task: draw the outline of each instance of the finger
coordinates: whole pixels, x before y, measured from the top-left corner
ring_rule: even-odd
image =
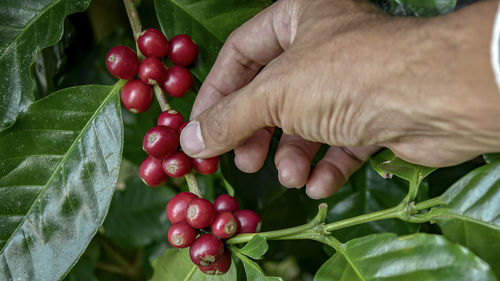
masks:
[[[281,184],[290,188],[300,188],[304,186],[309,176],[311,163],[321,144],[305,140],[298,136],[283,134],[277,149],[275,156],[275,164],[278,170],[278,177]]]
[[[269,149],[269,145],[273,134],[274,128],[270,127],[266,127],[259,130],[244,143],[240,146],[234,149],[235,155],[235,165],[242,171],[248,173],[253,173],[258,171],[263,165],[266,159],[267,154]]]
[[[289,48],[291,30],[289,1],[279,1],[261,12],[253,18],[245,23],[230,35],[221,49],[215,63],[200,89],[193,107],[191,114],[191,120],[211,106],[224,96],[238,90],[250,82],[255,76],[262,66],[267,64],[282,53],[284,49]]]
[[[362,166],[365,161],[375,152],[380,148],[378,146],[356,147],[334,147],[332,146],[314,168],[306,184],[306,192],[310,198],[317,199],[326,198],[330,196],[343,186],[351,175]]]

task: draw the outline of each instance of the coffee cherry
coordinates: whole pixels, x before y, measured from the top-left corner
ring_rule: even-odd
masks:
[[[222,212],[229,212],[233,213],[237,211],[239,207],[238,203],[235,198],[227,194],[223,194],[216,198],[214,202],[214,209],[215,209],[217,213]]]
[[[169,176],[175,178],[181,177],[187,174],[191,169],[191,158],[181,151],[178,151],[163,160],[162,166],[165,173]]]
[[[106,65],[109,72],[115,77],[121,79],[130,79],[134,78],[137,74],[139,67],[139,62],[136,53],[129,48],[125,46],[114,46],[108,53],[106,59]]]
[[[180,222],[185,221],[186,217],[186,211],[190,202],[198,197],[194,194],[189,192],[181,192],[175,196],[168,202],[166,210],[168,220],[173,224]]]
[[[228,272],[231,266],[231,253],[226,247],[223,254],[214,262],[208,266],[202,267],[204,266],[199,266],[199,269],[204,273],[208,275],[220,275],[224,274]]]
[[[214,262],[220,257],[221,257],[224,251],[224,247],[222,241],[213,235],[211,234],[204,234],[195,240],[191,245],[189,251],[191,259],[196,265],[201,266],[208,266]]]
[[[190,123],[188,122],[184,122],[180,127],[178,130],[179,135],[179,137],[182,131],[187,125],[188,124]]]
[[[176,151],[179,145],[179,136],[176,130],[167,127],[161,126],[155,126],[147,132],[143,140],[143,148],[146,153],[151,156],[158,158],[162,158],[167,157],[172,154]]]
[[[190,246],[194,241],[198,232],[195,229],[185,222],[179,222],[174,224],[169,228],[168,235],[168,240],[170,244],[174,247],[179,248],[184,248]]]
[[[138,37],[137,42],[140,51],[147,57],[153,57],[160,58],[168,54],[168,46],[169,44],[167,39],[163,33],[157,29],[153,28],[148,28]]]
[[[191,88],[193,84],[193,77],[191,73],[184,66],[175,65],[167,69],[166,76],[165,80],[162,85],[164,90],[172,97],[183,97],[187,91],[187,90]]]
[[[182,34],[175,36],[170,40],[168,57],[174,64],[179,65],[185,66],[189,65],[194,62],[194,61],[198,55],[198,46],[193,42],[191,38],[187,35]]]
[[[237,233],[238,229],[237,223],[231,212],[222,212],[217,214],[216,218],[212,224],[211,227],[212,233],[218,237],[222,239],[226,239],[231,237]]]
[[[140,174],[141,178],[146,185],[154,187],[160,185],[166,181],[167,177],[162,168],[162,160],[149,156],[140,164]]]
[[[262,224],[261,225],[261,220],[257,213],[251,210],[240,210],[238,211],[237,211],[233,214],[235,218],[238,225],[238,233],[253,233],[260,232]]]
[[[146,57],[141,63],[139,67],[139,76],[141,80],[145,83],[152,85],[156,84],[161,85],[165,79],[166,74],[166,70],[164,65],[159,59],[152,57]]]
[[[201,198],[196,198],[190,202],[186,211],[186,221],[193,227],[201,229],[210,226],[216,217],[216,213],[213,207],[212,203],[205,199]]]
[[[128,81],[121,90],[121,96],[120,94],[122,104],[126,109],[134,113],[141,113],[147,110],[151,106],[153,99],[153,91],[151,87],[142,81],[137,79],[133,79]]]
[[[192,161],[192,167],[199,173],[204,175],[208,175],[212,174],[216,172],[218,168],[219,158],[218,156],[215,157],[203,159],[197,159],[193,158]]]
[[[178,112],[175,110],[171,109],[161,113],[158,118],[157,123],[158,126],[165,126],[171,128],[175,130],[179,130],[179,129],[184,123],[184,121],[182,115]]]

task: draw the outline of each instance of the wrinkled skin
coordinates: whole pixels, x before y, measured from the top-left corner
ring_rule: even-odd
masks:
[[[460,163],[482,153],[500,151],[500,96],[491,67],[489,50],[495,11],[498,5],[498,1],[483,1],[451,14],[427,19],[389,17],[366,1],[292,0],[281,0],[260,13],[231,34],[220,52],[215,64],[201,88],[194,105],[191,117],[192,121],[183,131],[180,144],[188,155],[199,158],[210,157],[235,149],[235,163],[244,172],[256,172],[264,163],[274,126],[282,128],[284,133],[275,156],[280,182],[287,187],[298,188],[305,186],[307,194],[314,199],[331,196],[379,147],[388,147],[400,157],[411,162],[431,166],[445,166]],[[322,142],[332,146],[311,172],[310,163]]]

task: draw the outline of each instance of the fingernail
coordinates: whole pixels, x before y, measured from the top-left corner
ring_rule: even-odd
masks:
[[[197,121],[190,121],[187,125],[182,131],[180,138],[180,143],[183,151],[187,154],[193,156],[202,152],[205,146],[199,122]]]

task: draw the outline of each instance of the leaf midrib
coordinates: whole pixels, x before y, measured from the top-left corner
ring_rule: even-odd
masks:
[[[476,218],[469,217],[463,214],[451,213],[452,209],[440,208],[434,208],[434,211],[437,212],[443,211],[446,213],[439,213],[433,216],[432,219],[438,220],[443,218],[447,218],[460,219],[467,222],[476,223],[483,226],[491,228],[493,228],[496,230],[500,231],[500,226],[497,225],[493,223],[482,221]]]
[[[30,22],[22,28],[21,27],[22,31],[19,34],[12,42],[12,43],[8,45],[4,52],[0,55],[0,59],[3,59],[4,57],[8,52],[11,48],[12,46],[17,45],[14,43],[17,43],[19,38],[23,36],[26,31],[27,30],[32,26],[34,22],[48,11],[54,6],[62,2],[63,1],[69,1],[67,0],[58,0],[60,1],[55,1],[42,10],[40,10],[40,12],[37,16],[30,20]],[[65,11],[66,13],[66,8]]]
[[[21,221],[16,228],[12,233],[7,241],[0,251],[1,255],[5,249],[9,244],[15,233],[17,233],[22,225],[23,225],[26,219],[32,211],[34,207],[43,195],[47,189],[49,185],[63,165],[68,160],[69,156],[81,139],[84,134],[85,134],[92,123],[101,112],[105,105],[107,105],[111,99],[118,91],[122,87],[126,80],[119,80],[113,87],[105,99],[101,103],[94,113],[82,129],[71,145],[68,149],[63,158],[56,167],[45,185],[33,202],[29,209],[26,213]]]

